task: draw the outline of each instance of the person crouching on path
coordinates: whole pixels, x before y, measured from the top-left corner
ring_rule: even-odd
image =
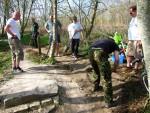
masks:
[[[110,64],[108,60],[109,54],[113,52],[114,52],[115,57],[114,68],[113,66],[113,71],[116,71],[116,68],[118,64],[119,58],[119,48],[117,44],[115,43],[113,39],[101,39],[103,40],[98,40],[94,42],[91,46],[90,50],[89,51],[89,59],[92,66],[94,70],[94,78],[96,78],[94,82],[94,87],[93,91],[98,91],[102,89],[103,88],[104,90],[104,97],[106,105],[105,107],[109,108],[114,106],[113,96],[112,81],[111,72],[112,72]],[[100,84],[100,78],[103,78],[104,80],[104,85],[103,87],[98,84]]]
[[[17,21],[20,20],[20,13],[19,11],[15,11],[10,19],[9,18],[6,24],[5,28],[4,28],[7,33],[8,39],[9,44],[11,49],[12,55],[12,68],[13,72],[16,71],[18,71],[23,72],[23,71],[20,67],[20,61],[24,59],[24,53],[22,48],[20,36],[20,31],[18,30],[20,30],[18,26]]]

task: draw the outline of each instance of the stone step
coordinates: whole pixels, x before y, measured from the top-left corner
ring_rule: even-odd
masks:
[[[0,93],[1,91],[0,97],[2,104],[5,107],[3,108],[7,108],[23,104],[35,101],[40,101],[44,99],[53,97],[58,96],[58,86],[55,80],[32,80],[34,79],[30,80],[32,81],[28,80],[26,82],[22,82],[26,80],[21,79],[20,82],[16,82],[15,78],[14,80],[10,81],[4,85],[0,88]],[[20,88],[17,88],[18,87]]]
[[[37,101],[21,105],[20,105],[6,109],[2,111],[0,111],[0,112],[5,113],[26,113],[32,111],[36,111],[42,113],[43,113],[44,110],[45,112],[45,108],[47,112],[49,112],[53,110],[53,108],[54,110],[56,106],[53,100],[54,99],[48,98],[50,99],[46,99],[41,101]]]

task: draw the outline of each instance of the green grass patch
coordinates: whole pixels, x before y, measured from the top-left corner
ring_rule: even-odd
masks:
[[[23,35],[23,38],[21,38],[21,41],[23,45],[29,45],[29,43],[31,38],[31,34],[29,33],[27,33]]]
[[[81,41],[80,44],[79,49],[79,53],[82,57],[87,58],[88,56],[89,49],[91,44],[89,41],[83,41],[85,42]]]
[[[55,64],[56,62],[55,58],[51,58],[45,55],[46,54],[39,55],[38,52],[34,51],[30,49],[26,51],[27,53],[27,59],[30,59],[32,62],[40,64]]]
[[[29,43],[31,39],[31,33],[27,33],[23,35],[23,38],[21,38],[21,41],[23,45],[29,45]],[[45,34],[45,35],[40,36],[40,42],[41,46],[45,46],[48,45],[49,40],[48,35],[49,34]]]
[[[45,46],[49,44],[49,38],[48,34],[41,36],[40,39],[41,46]]]
[[[11,49],[9,47],[8,41],[2,41],[1,39],[0,44],[0,52],[4,52],[9,50],[7,49]]]
[[[9,71],[7,70],[11,68],[11,56],[9,46],[7,41],[0,41],[0,77],[1,77],[7,72],[5,71]]]
[[[143,111],[143,113],[150,113],[150,102]]]

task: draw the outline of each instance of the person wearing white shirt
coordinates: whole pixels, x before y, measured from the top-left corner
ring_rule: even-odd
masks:
[[[136,15],[137,17],[137,8],[136,6],[132,6],[129,8],[130,14],[132,17],[132,18],[129,25],[128,32],[128,46],[126,54],[127,58],[127,67],[131,68],[129,67],[133,66],[131,65],[134,58],[136,58],[136,57],[138,53],[137,54],[137,49],[138,49],[140,45],[141,47],[141,38],[138,33],[138,24],[137,20],[138,22]],[[138,68],[138,64],[136,64],[134,68],[136,69]]]
[[[12,18],[8,19],[7,23],[6,24],[5,28],[4,28],[7,33],[8,39],[9,44],[11,49],[12,55],[12,68],[13,72],[19,71],[22,72],[24,71],[20,68],[20,61],[24,59],[24,54],[21,43],[20,38],[20,29],[18,25],[17,21],[20,20],[20,13],[19,11],[15,11],[12,16]]]
[[[71,46],[72,54],[75,59],[77,59],[78,55],[78,51],[80,40],[80,36],[81,38],[80,34],[83,29],[82,25],[77,21],[77,17],[75,16],[74,15],[72,19],[73,21],[70,25],[69,23],[68,29],[69,37],[71,41]]]

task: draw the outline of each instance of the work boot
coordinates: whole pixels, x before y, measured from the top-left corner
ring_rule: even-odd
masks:
[[[95,85],[93,89],[93,92],[102,91],[103,89],[103,87],[98,85]]]
[[[12,73],[16,73],[17,69],[18,68],[14,67],[12,69]]]
[[[109,103],[105,103],[105,107],[108,108],[115,107],[117,104],[113,101]]]
[[[15,68],[18,70],[16,71],[23,72],[25,71],[23,70],[19,67]]]

